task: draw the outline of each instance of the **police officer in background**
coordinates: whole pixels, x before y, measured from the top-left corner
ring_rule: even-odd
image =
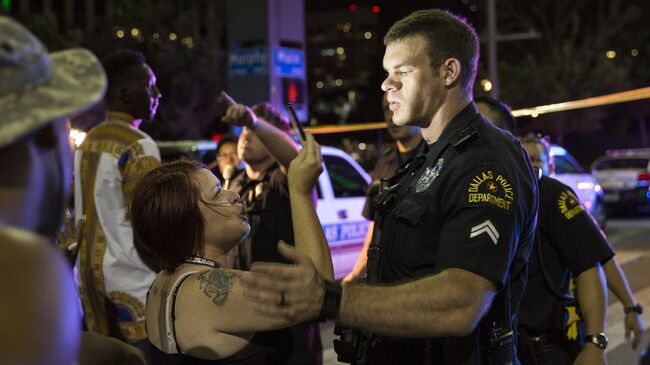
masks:
[[[516,120],[512,114],[509,106],[500,100],[484,95],[474,97],[474,101],[480,113],[497,127],[510,132],[511,134],[516,135]]]
[[[528,286],[523,297],[518,318],[520,329],[520,351],[522,364],[606,364],[604,351],[608,340],[604,334],[607,299],[605,278],[600,263],[613,258],[614,252],[588,215],[571,189],[557,180],[547,176],[551,171],[550,145],[545,140],[532,136],[527,136],[522,141],[535,167],[543,172],[538,185],[540,190],[540,206],[537,239],[537,243],[530,257]],[[577,357],[569,350],[565,337],[566,327],[565,308],[573,303],[569,295],[569,284],[571,276],[575,277],[578,301],[582,310],[588,342]]]
[[[395,124],[420,126],[426,143],[406,172],[389,182],[378,200],[382,218],[376,221],[381,233],[374,262],[367,267],[378,265],[377,282],[391,285],[341,284],[324,281],[305,257],[282,246],[279,251],[294,261],[295,265],[257,264],[241,279],[260,312],[272,316],[308,320],[318,317],[335,319],[338,325],[350,327],[379,336],[367,344],[370,363],[416,364],[462,364],[513,363],[512,320],[525,285],[527,260],[534,238],[537,208],[536,181],[532,167],[520,143],[509,134],[495,127],[478,113],[472,99],[479,45],[475,30],[463,19],[442,10],[424,10],[415,12],[394,24],[384,39],[386,46],[383,65],[388,75],[382,84]]]
[[[380,179],[393,177],[397,173],[398,169],[414,159],[423,142],[422,135],[419,128],[414,126],[399,126],[392,122],[392,113],[389,108],[385,92],[382,102],[382,107],[388,133],[395,143],[387,148],[382,155],[377,161],[371,175],[372,182],[367,191],[367,198],[363,208],[362,215],[371,221],[369,225],[363,247],[353,269],[342,281],[346,282],[358,279],[364,276],[366,271],[367,257],[367,252],[371,242],[374,228],[374,222],[375,210],[372,206],[371,202],[378,193],[380,183]]]
[[[521,356],[522,364],[557,364],[570,363],[576,356],[576,346],[567,343],[568,331],[575,340],[574,344],[592,343],[585,346],[576,360],[580,363],[600,363],[608,340],[603,333],[605,310],[602,306],[607,304],[606,291],[602,288],[604,281],[596,266],[601,263],[606,279],[607,285],[624,305],[625,317],[624,322],[626,337],[632,336],[632,346],[635,350],[641,339],[643,324],[640,316],[642,310],[630,288],[626,277],[619,265],[604,234],[583,209],[573,191],[559,181],[547,176],[553,173],[554,165],[548,140],[529,134],[522,141],[534,165],[542,174],[538,185],[540,190],[540,206],[538,228],[538,245],[534,248],[529,261],[529,275],[528,284],[521,304],[519,317]],[[477,106],[483,115],[490,116],[493,123],[500,128],[508,129],[515,125],[509,107],[504,103],[495,99],[475,98]],[[567,310],[575,310],[575,300],[569,296],[569,274],[576,276],[578,299],[586,327],[581,331],[577,328],[567,328]],[[577,318],[572,311],[569,320],[576,323]]]

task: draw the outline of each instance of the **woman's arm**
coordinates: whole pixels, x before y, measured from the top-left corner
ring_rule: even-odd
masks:
[[[320,147],[315,141],[313,135],[307,133],[305,145],[303,149],[291,163],[288,173],[289,189],[296,250],[306,255],[311,259],[322,277],[329,280],[333,280],[333,268],[330,250],[314,206],[312,191],[323,169]]]
[[[253,303],[245,297],[246,293],[240,282],[240,277],[248,273],[244,271],[217,268],[192,274],[183,281],[178,291],[175,306],[175,328],[176,340],[184,352],[196,357],[206,359],[216,359],[228,357],[238,352],[248,344],[256,332],[266,331],[289,327],[299,322],[283,319],[272,319],[262,316],[256,311]],[[164,286],[158,286],[155,281],[149,292],[148,301],[160,301],[163,306],[169,294]],[[281,296],[279,291],[273,293],[276,303],[280,304]]]

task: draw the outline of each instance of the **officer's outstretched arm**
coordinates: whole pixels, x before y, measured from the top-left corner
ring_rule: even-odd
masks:
[[[336,321],[341,325],[388,336],[415,337],[463,336],[471,333],[490,306],[496,292],[496,287],[493,282],[471,272],[460,269],[448,269],[438,274],[414,281],[394,286],[371,286],[360,284],[343,285],[342,306]]]
[[[606,306],[607,300],[606,283],[603,271],[599,263],[596,266],[586,270],[579,274],[576,278],[577,295],[582,311],[586,329],[586,334],[589,335],[604,332],[606,316]],[[593,344],[587,343],[576,359],[575,364],[605,364],[605,360],[604,351],[599,349]]]
[[[607,286],[612,291],[625,307],[629,307],[636,306],[638,303],[630,287],[626,277],[615,257],[604,263],[603,268],[607,281]],[[631,333],[633,334],[632,343],[633,350],[637,347],[640,342],[643,331],[643,322],[639,313],[635,312],[628,312],[625,317],[625,333],[626,339],[629,339]]]

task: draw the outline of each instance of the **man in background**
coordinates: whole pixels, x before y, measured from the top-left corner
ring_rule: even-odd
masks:
[[[156,77],[140,53],[121,49],[102,61],[108,78],[108,86],[106,98],[108,113],[106,121],[91,129],[75,154],[75,208],[77,221],[83,218],[85,222],[81,228],[81,239],[78,263],[80,279],[80,288],[87,328],[91,331],[125,340],[146,350],[147,337],[144,322],[144,308],[147,291],[156,274],[144,262],[149,262],[148,258],[140,256],[134,244],[135,239],[129,218],[127,214],[133,189],[146,173],[159,165],[160,155],[156,143],[147,135],[138,129],[141,123],[154,118],[161,94],[156,86]]]
[[[279,262],[287,262],[277,251],[277,244],[280,239],[289,244],[294,245],[294,238],[288,189],[287,170],[290,163],[297,155],[297,149],[289,134],[289,121],[268,103],[262,103],[250,108],[233,100],[225,92],[223,96],[229,105],[226,114],[223,118],[224,122],[243,127],[242,133],[239,138],[237,148],[239,159],[245,162],[245,168],[231,182],[229,188],[239,194],[251,227],[251,233],[241,245],[234,249],[240,254],[235,263],[240,269],[247,270],[254,261]],[[320,364],[322,360],[322,348],[318,323],[308,323],[281,330],[268,332],[269,344],[277,348],[278,353],[285,353],[288,358],[285,364]]]

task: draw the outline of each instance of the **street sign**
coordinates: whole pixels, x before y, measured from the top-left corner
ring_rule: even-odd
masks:
[[[246,48],[229,50],[229,77],[245,75],[263,75],[268,73],[268,53],[266,47],[258,47],[254,48]]]
[[[274,72],[277,77],[285,77],[304,78],[305,72],[305,61],[304,52],[299,49],[278,47],[274,49]]]

